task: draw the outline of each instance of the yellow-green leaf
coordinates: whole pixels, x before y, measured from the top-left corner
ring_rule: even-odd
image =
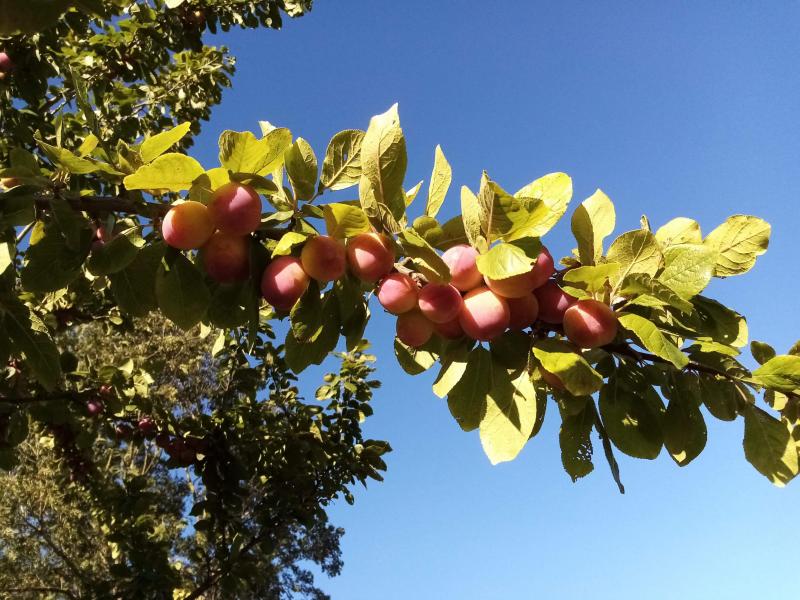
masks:
[[[527,198],[541,201],[547,207],[548,213],[543,216],[538,224],[531,228],[530,235],[536,237],[541,237],[553,228],[565,213],[572,197],[573,189],[571,178],[566,173],[557,172],[545,175],[522,188],[513,195],[517,198]]]
[[[599,390],[603,383],[603,378],[569,342],[552,338],[538,339],[533,346],[533,353],[544,369],[556,375],[563,383],[569,393],[576,396],[589,395]]]
[[[509,194],[493,181],[484,173],[481,180],[481,185],[477,198],[482,232],[490,244],[499,239],[511,241],[526,237],[534,237],[532,233],[541,222],[549,216],[549,210],[542,200],[529,198],[516,198]]]
[[[190,130],[191,125],[188,121],[175,127],[151,137],[145,139],[142,143],[139,149],[141,160],[145,163],[151,162],[181,140]]]
[[[360,179],[362,170],[361,163],[361,150],[365,132],[361,130],[345,130],[334,135],[328,145],[322,166],[321,183],[325,188],[333,190],[344,189],[358,183]]]
[[[405,229],[398,234],[398,241],[405,255],[411,258],[417,268],[429,281],[439,283],[446,283],[450,281],[450,272],[449,268],[433,247],[429,244],[416,232],[412,229]]]
[[[330,236],[342,239],[352,237],[360,233],[366,232],[370,230],[369,220],[364,212],[360,207],[344,203],[330,203],[322,206],[328,234]]]
[[[481,233],[481,223],[477,197],[467,186],[462,186],[461,191],[461,218],[465,235],[469,243],[480,250],[481,245],[487,245]]]
[[[492,279],[503,279],[525,273],[530,271],[541,249],[541,244],[536,240],[531,239],[528,243],[506,243],[502,242],[495,245],[486,253],[479,256],[476,261],[479,271],[484,275]]]
[[[133,174],[125,177],[124,184],[128,190],[165,190],[177,192],[190,189],[194,180],[204,174],[202,166],[195,159],[182,154],[174,153],[168,153],[160,156],[151,163],[141,167]]]
[[[744,412],[745,424],[743,445],[746,459],[763,475],[769,479],[776,486],[783,487],[798,474],[799,467],[798,460],[799,451],[798,444],[785,424],[759,408],[750,406]]]
[[[753,372],[753,378],[759,383],[770,389],[788,393],[800,390],[800,356],[794,355],[778,355],[767,361]]]
[[[285,168],[297,198],[301,200],[310,200],[315,195],[318,170],[317,159],[311,146],[304,138],[298,137],[285,153]]]
[[[697,244],[702,243],[702,236],[700,226],[695,220],[683,217],[678,217],[670,221],[658,229],[655,234],[657,240],[665,249],[671,246],[681,244]]]
[[[619,279],[623,279],[628,275],[634,273],[645,273],[651,276],[655,276],[662,264],[663,258],[659,245],[652,232],[640,229],[627,232],[619,236],[609,247],[607,255],[608,262],[618,262],[620,266]]]
[[[615,226],[615,212],[613,204],[606,194],[598,189],[595,193],[584,201],[575,211],[572,217],[571,225],[573,234],[577,242],[580,261],[585,265],[594,265],[603,254],[603,241],[613,230]]]
[[[671,246],[665,250],[664,255],[665,267],[657,279],[686,299],[691,298],[703,291],[713,277],[717,256],[716,250],[703,244],[681,244]]]
[[[487,394],[486,410],[481,420],[479,432],[483,449],[492,464],[513,460],[520,452],[530,437],[537,416],[537,404],[536,393],[528,373],[524,369],[513,378],[503,366],[496,363],[492,364],[492,386]]]
[[[434,165],[429,186],[428,200],[426,205],[425,214],[431,217],[436,216],[446,196],[452,180],[452,169],[443,152],[438,144],[435,150],[435,156]]]
[[[658,328],[654,323],[636,314],[620,314],[618,318],[621,325],[635,336],[636,340],[643,348],[668,361],[681,370],[688,364],[689,360],[674,343],[669,340]]]
[[[757,257],[765,253],[768,248],[771,230],[770,224],[760,218],[744,215],[736,215],[729,218],[706,237],[704,243],[718,252],[715,274],[718,278],[737,275],[747,272],[754,266]]]

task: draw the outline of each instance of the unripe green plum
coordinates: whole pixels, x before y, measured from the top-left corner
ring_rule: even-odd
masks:
[[[510,310],[506,299],[494,293],[487,287],[479,287],[467,293],[463,299],[463,306],[459,316],[459,322],[466,335],[476,340],[483,341],[489,341],[501,335],[509,325],[510,319]]]
[[[228,283],[246,280],[249,275],[250,262],[249,257],[250,250],[249,243],[249,237],[229,234],[218,230],[201,249],[200,257],[206,272],[210,278],[220,283]]]
[[[507,301],[510,311],[510,317],[509,328],[512,330],[521,330],[530,326],[536,321],[539,311],[539,305],[535,295],[531,294],[518,298],[509,298]]]
[[[618,329],[618,321],[615,313],[608,305],[593,299],[582,299],[566,310],[563,321],[564,331],[569,340],[581,348],[595,348],[611,343],[616,336]]]
[[[309,276],[320,282],[329,282],[340,278],[344,275],[346,267],[346,255],[344,243],[332,237],[324,235],[320,235],[311,238],[304,244],[301,254],[301,261],[303,268]]]
[[[546,247],[542,247],[535,263],[529,272],[503,279],[496,279],[486,278],[486,284],[495,293],[507,298],[520,298],[529,294],[546,283],[555,271],[553,259]]]
[[[171,247],[183,250],[197,249],[204,245],[214,232],[215,226],[211,215],[207,207],[200,202],[192,201],[187,201],[175,205],[169,210],[163,220],[161,229],[164,241]]]
[[[565,311],[577,301],[577,299],[563,291],[554,281],[549,281],[534,291],[539,304],[539,320],[552,324],[559,324],[563,322]]]
[[[399,315],[396,324],[396,332],[398,339],[408,346],[415,348],[419,348],[429,341],[433,334],[435,325],[420,312],[415,310]]]
[[[377,297],[382,306],[390,313],[397,315],[410,311],[417,307],[418,297],[418,287],[416,283],[410,276],[400,273],[392,273],[384,278],[380,283],[377,290]]]
[[[461,244],[452,247],[445,251],[442,258],[449,268],[451,276],[450,284],[460,291],[468,291],[482,285],[483,277],[479,271],[476,262],[478,253],[476,249],[466,244]]]
[[[214,222],[219,230],[236,235],[245,235],[253,232],[260,226],[262,205],[260,197],[254,187],[232,181],[218,188],[214,193],[208,207]]]
[[[447,284],[439,284],[429,283],[423,287],[419,293],[418,305],[420,310],[424,316],[434,323],[444,323],[458,317],[463,305],[463,301],[461,295],[457,289],[451,285]]]
[[[437,334],[443,338],[451,340],[459,339],[464,336],[464,331],[461,325],[458,317],[450,321],[443,323],[434,324],[434,329]]]
[[[305,292],[309,284],[310,279],[302,267],[301,261],[297,258],[289,256],[280,256],[272,261],[266,268],[262,276],[261,289],[263,297],[276,309],[282,311],[289,311]]]
[[[346,253],[349,266],[354,275],[363,281],[370,282],[375,282],[391,272],[394,264],[395,254],[389,238],[382,234],[374,233],[361,233],[348,240]]]

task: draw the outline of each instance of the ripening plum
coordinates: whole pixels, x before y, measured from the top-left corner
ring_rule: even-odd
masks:
[[[434,329],[437,334],[443,338],[453,340],[458,339],[464,336],[464,331],[461,325],[458,317],[450,321],[443,323],[434,324]]]
[[[340,278],[344,275],[346,267],[346,255],[344,243],[334,238],[326,235],[320,235],[311,238],[304,244],[301,254],[301,261],[303,268],[309,276],[320,282],[329,282]]]
[[[565,392],[566,388],[562,380],[556,375],[540,366],[539,369],[542,379],[548,386],[556,390]]]
[[[395,255],[391,242],[387,236],[376,233],[361,233],[348,240],[346,253],[349,266],[354,275],[363,281],[374,283],[392,271],[394,263]]]
[[[419,348],[429,341],[433,334],[435,325],[420,312],[415,310],[399,315],[396,324],[396,333],[398,338],[406,345],[414,348]]]
[[[98,417],[103,413],[104,409],[104,405],[102,401],[98,399],[93,399],[88,401],[86,405],[87,413],[92,417]]]
[[[592,299],[584,299],[577,302],[566,310],[563,321],[564,331],[569,340],[578,346],[584,348],[596,348],[610,343],[616,336],[618,329],[618,322],[614,311],[607,305],[602,302]]]
[[[390,313],[397,315],[407,312],[417,307],[418,299],[418,288],[416,283],[410,276],[400,273],[392,273],[384,278],[380,283],[377,290],[377,297],[382,306]]]
[[[511,298],[507,299],[510,312],[510,317],[509,328],[512,330],[521,330],[531,326],[538,317],[539,309],[539,305],[536,296],[531,293],[519,298]]]
[[[442,258],[449,268],[451,275],[451,279],[450,283],[457,289],[461,291],[468,291],[482,284],[483,278],[477,267],[476,261],[478,254],[476,249],[466,244],[461,244],[452,247],[445,251]]]
[[[546,283],[555,271],[553,259],[547,248],[543,246],[534,265],[529,272],[503,279],[496,279],[486,278],[486,284],[495,293],[507,298],[520,298],[529,294]]]
[[[463,305],[463,301],[461,295],[457,289],[451,285],[447,284],[437,284],[431,283],[424,286],[419,293],[418,305],[423,315],[434,323],[444,323],[450,321],[458,316]]]
[[[310,281],[308,276],[302,267],[301,261],[297,258],[289,256],[280,256],[272,261],[265,270],[262,277],[261,286],[262,295],[272,306],[281,311],[289,311],[306,291]]]
[[[218,230],[211,237],[205,245],[201,248],[200,257],[205,270],[211,279],[220,283],[229,283],[248,279],[250,262],[249,257],[250,250],[249,243],[249,237],[229,234]]]
[[[464,331],[469,337],[481,341],[489,341],[497,337],[505,331],[510,321],[510,310],[506,299],[494,293],[487,287],[479,287],[467,293],[463,299],[463,306],[459,316],[459,322]]]
[[[197,249],[204,245],[214,232],[215,228],[213,220],[207,207],[200,202],[192,201],[187,201],[175,205],[169,210],[163,220],[161,229],[164,241],[171,247],[183,250]]]
[[[237,235],[245,235],[253,232],[260,226],[262,205],[260,196],[253,187],[232,181],[218,188],[214,193],[208,205],[213,220],[218,230]]]
[[[10,74],[14,67],[14,63],[10,57],[6,52],[0,52],[0,80],[3,80],[6,76]]]
[[[565,311],[577,301],[577,299],[563,291],[554,281],[549,281],[534,291],[539,304],[539,313],[538,318],[542,321],[552,324],[559,324],[563,322]]]

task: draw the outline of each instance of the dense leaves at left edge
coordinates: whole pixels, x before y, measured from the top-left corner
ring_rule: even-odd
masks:
[[[109,292],[128,313],[143,314],[157,307],[176,324],[189,328],[200,322],[224,328],[245,327],[256,340],[265,319],[288,316],[292,323],[285,344],[287,364],[297,372],[323,361],[343,337],[348,348],[356,349],[371,311],[365,296],[375,285],[352,263],[328,284],[322,278],[285,307],[264,305],[259,288],[262,272],[280,259],[293,259],[318,235],[355,245],[370,231],[387,236],[396,274],[410,277],[422,299],[426,286],[448,286],[455,276],[439,253],[457,246],[474,248],[476,267],[494,291],[545,264],[543,238],[566,212],[572,195],[572,180],[562,172],[543,176],[511,195],[484,172],[476,192],[461,188],[461,215],[442,223],[436,218],[451,184],[452,172],[441,148],[437,148],[427,202],[416,219],[409,216],[421,187],[404,188],[407,151],[396,106],[372,119],[366,131],[350,130],[335,134],[321,161],[305,141],[264,121],[260,137],[248,132],[224,132],[220,138],[220,165],[207,168],[188,156],[170,150],[187,128],[163,132],[164,143],[146,140],[128,150],[138,167],[123,176],[123,165],[106,162],[101,152],[43,146],[48,161],[17,150],[11,169],[27,168],[25,183],[5,193],[8,257],[4,276],[7,286],[3,325],[15,341],[7,351],[24,362],[45,389],[64,386],[64,377],[45,375],[57,352],[38,313],[41,300],[87,283]],[[680,217],[653,230],[645,217],[640,228],[612,238],[616,217],[612,202],[600,189],[575,209],[571,221],[577,249],[536,284],[540,315],[516,327],[505,326],[486,338],[471,333],[461,311],[459,319],[468,335],[415,335],[427,327],[423,318],[406,334],[401,332],[409,315],[398,316],[397,356],[402,368],[413,375],[440,365],[433,392],[445,398],[457,423],[466,430],[479,429],[482,444],[492,463],[513,459],[541,426],[550,397],[563,421],[560,438],[564,468],[575,479],[592,471],[594,430],[621,488],[614,450],[639,458],[654,459],[664,450],[680,467],[691,463],[705,448],[708,415],[727,421],[743,417],[745,457],[774,484],[784,485],[798,473],[800,357],[796,348],[782,355],[764,343],[753,342],[754,357],[764,363],[752,372],[739,359],[749,339],[745,317],[702,294],[712,278],[745,274],[768,246],[770,226],[755,216],[735,215],[704,236],[696,222]],[[257,190],[270,206],[248,239],[250,275],[235,284],[217,284],[201,255],[163,248],[158,229],[149,226],[181,198],[206,204],[230,181]],[[91,270],[93,220],[101,210],[79,193],[86,178],[101,186],[130,217],[122,219],[112,207],[106,218],[116,241],[123,235],[125,250],[99,261],[108,275],[97,276]],[[563,317],[546,317],[547,289],[558,291],[570,306],[603,306],[612,320],[611,337],[595,343],[580,340]],[[27,250],[12,235],[36,216]],[[488,291],[502,305],[513,293]],[[346,194],[357,185],[358,201]],[[342,199],[320,200],[335,191]],[[53,183],[70,180],[68,189]],[[467,307],[472,290],[461,301]]]

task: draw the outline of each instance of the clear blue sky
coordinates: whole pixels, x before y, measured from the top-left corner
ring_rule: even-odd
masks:
[[[707,232],[732,213],[757,214],[773,223],[772,247],[748,276],[714,283],[710,294],[748,315],[752,338],[771,341],[782,352],[799,337],[797,244],[800,225],[800,69],[800,4],[786,0],[759,2],[702,1],[398,2],[318,0],[310,16],[288,23],[283,32],[238,32],[220,37],[240,59],[235,82],[200,139],[199,151],[211,167],[221,129],[257,129],[258,118],[289,127],[322,151],[332,133],[345,128],[366,127],[369,117],[397,102],[410,150],[408,185],[429,176],[435,144],[441,143],[454,169],[454,184],[476,186],[482,169],[511,191],[550,171],[565,171],[574,178],[576,204],[600,186],[617,204],[618,232],[636,227],[643,212],[656,226],[675,216],[694,216]],[[342,502],[331,509],[333,522],[346,528],[343,576],[320,583],[338,600],[541,598],[639,599],[780,598],[796,597],[797,531],[800,483],[775,489],[743,460],[741,423],[710,422],[708,449],[687,468],[679,469],[665,453],[654,462],[619,457],[627,495],[619,496],[601,456],[592,475],[574,485],[561,469],[557,443],[558,413],[551,409],[543,430],[515,462],[492,468],[482,453],[477,434],[460,432],[443,402],[430,392],[433,373],[410,379],[393,361],[392,321],[379,313],[369,326],[384,386],[375,399],[375,416],[366,423],[367,434],[393,443],[386,482],[359,492],[354,508]],[[561,256],[573,243],[565,220],[545,240]],[[455,212],[458,196],[451,192],[445,211]]]

